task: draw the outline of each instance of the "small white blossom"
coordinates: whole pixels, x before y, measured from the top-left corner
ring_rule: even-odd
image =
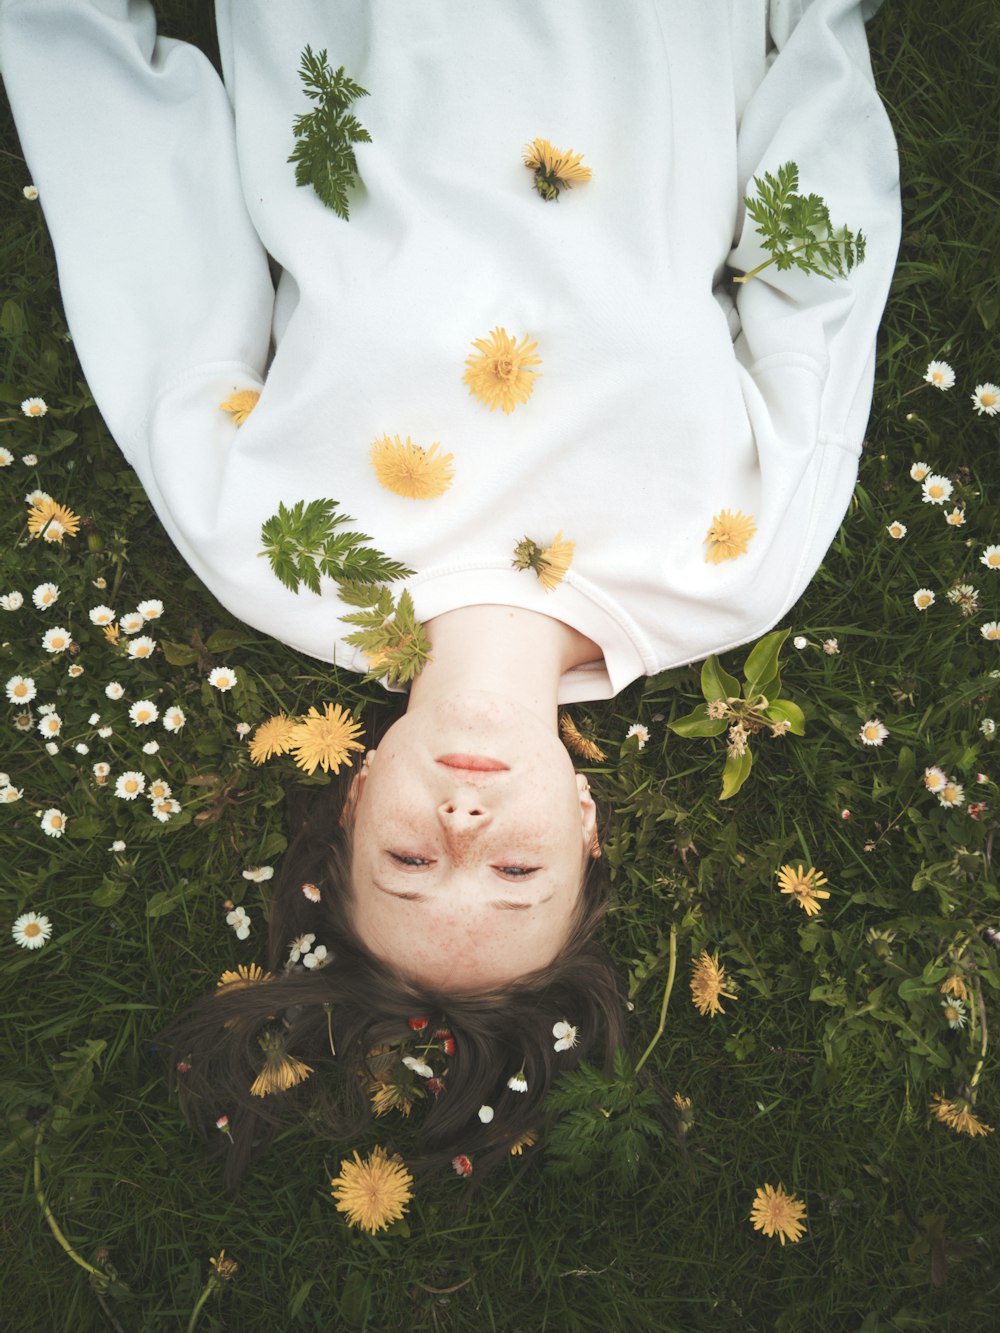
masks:
[[[164,728],[171,732],[175,732],[180,730],[184,726],[186,719],[182,709],[177,706],[172,706],[165,711],[162,721]]]
[[[10,702],[16,704],[26,704],[30,702],[36,697],[37,691],[33,678],[16,675],[7,680],[5,689],[7,697]]]
[[[110,624],[115,620],[115,611],[106,605],[101,604],[90,609],[88,615],[92,623],[99,626]]]
[[[112,681],[105,688],[105,693],[108,698],[112,700],[118,700],[122,698],[124,693],[123,685],[116,681]]]
[[[53,756],[59,752],[59,746],[53,741],[49,741],[45,743],[44,749],[47,753]]]
[[[233,929],[238,939],[245,940],[250,932],[250,919],[244,908],[238,907],[227,914],[226,921]]]
[[[53,737],[61,734],[62,721],[57,713],[52,712],[45,715],[41,716],[37,724],[37,729],[44,736]]]
[[[309,953],[303,957],[303,965],[308,969],[318,968],[324,966],[328,961],[328,951],[326,945],[318,945]]]
[[[863,744],[871,746],[881,746],[890,733],[883,723],[877,717],[867,720],[861,727],[859,737]]]
[[[23,187],[22,192],[23,196],[27,201],[32,202],[37,201],[39,194],[37,187],[32,184],[30,184]]]
[[[23,604],[23,596],[20,592],[16,590],[0,596],[0,608],[7,611],[15,611],[20,609]]]
[[[12,924],[12,937],[20,947],[31,949],[41,948],[50,938],[52,931],[52,926],[48,917],[32,912],[27,912],[18,917]]]
[[[167,822],[171,815],[178,813],[181,808],[179,803],[173,798],[168,797],[163,799],[152,802],[152,811],[155,818],[161,822]]]
[[[244,722],[241,722],[236,725],[235,730],[238,737],[242,739],[253,729],[251,725]]]
[[[823,652],[828,655],[834,655],[839,654],[839,644],[837,638],[833,637],[823,641],[822,646]]]
[[[310,951],[314,942],[316,937],[314,933],[306,933],[297,937],[290,942],[289,951],[289,963],[297,963],[302,957]]]
[[[946,1011],[947,1020],[950,1028],[955,1029],[960,1029],[964,1027],[967,1021],[967,1013],[964,1005],[960,998],[953,996],[949,996],[941,1000],[941,1005]],[[947,1014],[950,1009],[951,1017]]]
[[[208,680],[209,684],[222,692],[227,692],[233,688],[237,680],[236,672],[226,667],[216,667],[209,673]]]
[[[955,373],[950,364],[944,361],[932,360],[928,366],[924,378],[926,382],[943,391],[947,390],[953,387],[955,383]]]
[[[944,517],[947,524],[951,526],[963,526],[965,522],[965,513],[964,508],[960,508],[956,506],[951,511],[944,513]]]
[[[128,657],[132,659],[142,659],[150,657],[155,651],[157,642],[149,636],[141,635],[130,641],[127,646]]]
[[[32,418],[44,416],[48,410],[47,405],[43,399],[39,397],[31,397],[22,401],[21,406],[21,410],[24,415]]]
[[[110,773],[110,765],[104,761],[93,764],[92,770],[95,778],[99,785],[104,785]]]
[[[923,501],[935,504],[942,504],[951,498],[953,491],[953,486],[949,478],[936,474],[931,474],[923,481],[922,494]]]
[[[493,1120],[494,1116],[494,1108],[484,1103],[479,1109],[478,1114],[478,1118],[482,1123],[487,1124]]]
[[[242,871],[242,877],[247,880],[259,883],[270,880],[273,876],[274,872],[273,867],[269,866],[247,868]]]
[[[988,640],[1000,640],[1000,622],[996,621],[984,622],[981,628],[981,635]]]
[[[74,746],[75,752],[81,755],[85,755],[89,753],[89,746],[84,742],[79,742]]]
[[[935,594],[931,589],[925,588],[920,588],[913,595],[913,600],[914,604],[919,611],[925,611],[935,602]]]
[[[96,726],[100,721],[100,713],[94,712],[89,716],[88,720],[88,724],[92,726]]]
[[[985,717],[980,724],[980,730],[984,737],[988,739],[992,739],[996,736],[997,725],[994,719],[990,717]]]
[[[936,793],[940,804],[946,808],[956,807],[962,805],[965,799],[963,786],[950,777],[945,785]]]
[[[126,850],[126,843],[121,839],[113,841],[109,850],[116,853],[122,852]]]
[[[980,415],[995,416],[1000,409],[1000,386],[987,382],[976,386],[974,392],[971,396],[975,410]]]
[[[152,800],[164,800],[169,798],[172,794],[172,790],[169,784],[163,778],[157,778],[151,781],[149,788],[149,794]]]
[[[67,675],[74,680],[84,674],[84,667],[77,663],[73,663],[67,669]]]
[[[49,653],[55,654],[65,651],[71,645],[71,637],[69,631],[59,625],[48,630],[42,637],[42,647]]]
[[[59,599],[60,591],[56,584],[50,582],[38,585],[33,591],[32,600],[37,609],[44,610],[54,604]]]
[[[650,734],[648,730],[644,725],[636,723],[631,725],[626,733],[626,740],[632,737],[636,737],[638,748],[641,750],[647,744]]]
[[[28,467],[33,467],[37,465],[38,461],[38,456],[32,453],[29,453],[22,456],[22,464]]]
[[[122,631],[127,635],[132,635],[138,633],[145,623],[144,619],[138,611],[128,613],[120,617],[119,624]]]
[[[59,809],[51,808],[44,811],[40,826],[45,834],[54,838],[61,838],[65,830],[66,822],[66,817]]]
[[[402,1062],[405,1066],[422,1078],[429,1078],[433,1077],[433,1069],[424,1061],[414,1056],[404,1056]]]
[[[517,1074],[510,1077],[507,1081],[507,1086],[512,1090],[519,1093],[525,1093],[529,1087],[522,1068]]]
[[[14,454],[4,446],[0,446],[0,467],[6,467],[12,465],[14,461]]]
[[[98,728],[97,735],[105,740],[113,734],[113,727],[109,725],[105,725]]]
[[[921,461],[913,464],[910,470],[910,475],[912,479],[919,482],[924,480],[932,471],[931,467],[925,462]]]
[[[804,636],[800,635],[793,638],[793,646],[798,650],[804,650],[808,645],[808,639]]]
[[[146,621],[161,618],[164,609],[162,601],[155,599],[150,599],[139,603],[137,609],[138,612]]]
[[[151,700],[143,699],[132,704],[129,710],[129,716],[136,727],[148,725],[157,720],[159,716],[159,710]]]
[[[0,803],[7,804],[15,802],[23,798],[23,790],[7,782],[0,786]]]
[[[930,766],[925,768],[924,777],[923,781],[925,786],[928,791],[935,794],[943,789],[947,784],[947,776],[942,768],[935,766]]]
[[[119,776],[115,785],[115,795],[125,800],[134,800],[145,791],[146,781],[142,773],[135,771],[126,771]]]
[[[143,745],[142,748],[143,752],[148,755],[152,755],[158,752],[159,748],[159,743],[155,740],[150,740]]]
[[[552,1035],[556,1038],[553,1049],[558,1052],[570,1049],[577,1045],[578,1035],[578,1029],[563,1019],[554,1025],[552,1029]]]
[[[1000,545],[993,544],[986,547],[983,553],[980,557],[980,562],[988,568],[1000,570]]]

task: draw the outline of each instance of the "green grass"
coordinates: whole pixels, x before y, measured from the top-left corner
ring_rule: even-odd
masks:
[[[984,570],[978,554],[1000,538],[1000,421],[974,415],[968,400],[975,383],[1000,380],[999,29],[990,0],[946,11],[929,0],[887,6],[868,27],[876,74],[900,144],[906,210],[899,263],[881,337],[875,406],[855,498],[832,550],[787,625],[810,645],[782,650],[783,693],[806,710],[805,737],[754,742],[754,773],[731,801],[718,801],[723,741],[682,739],[667,728],[701,699],[696,669],[636,683],[614,702],[580,709],[611,758],[590,780],[610,814],[605,854],[616,869],[606,937],[631,985],[630,1050],[635,1061],[657,1026],[671,927],[677,927],[677,972],[663,1036],[638,1081],[655,1094],[649,1135],[632,1181],[605,1147],[578,1164],[570,1145],[511,1161],[469,1196],[456,1177],[421,1184],[404,1225],[377,1239],[350,1231],[327,1190],[342,1154],[402,1134],[390,1121],[361,1144],[324,1142],[304,1126],[282,1135],[238,1199],[223,1197],[218,1163],[204,1161],[168,1097],[160,1055],[149,1047],[162,1023],[211,985],[223,967],[259,955],[263,938],[262,890],[241,878],[243,867],[277,861],[285,844],[278,776],[249,768],[238,721],[335,698],[385,702],[355,677],[333,683],[318,664],[238,626],[181,566],[88,396],[65,336],[53,256],[9,120],[4,121],[0,263],[7,279],[0,310],[0,440],[19,459],[29,449],[41,459],[34,473],[19,462],[0,472],[4,541],[0,591],[20,589],[29,605],[1,616],[3,676],[33,674],[42,700],[58,701],[68,744],[48,757],[37,734],[3,722],[2,763],[26,799],[0,812],[4,1117],[0,1307],[16,1333],[184,1329],[222,1247],[240,1263],[236,1278],[204,1306],[200,1329],[856,1330],[991,1328],[1000,1294],[997,1267],[997,1136],[958,1136],[928,1114],[935,1090],[951,1095],[972,1077],[984,1034],[976,1025],[954,1033],[942,1024],[936,986],[950,961],[980,988],[990,1037],[1000,1024],[998,954],[980,934],[1000,922],[997,879],[998,741],[988,741],[979,724],[1000,715],[1000,649],[978,630],[1000,616],[1000,574]],[[96,799],[88,768],[105,748],[93,735],[89,712],[109,714],[102,685],[129,672],[129,695],[181,703],[187,727],[158,756],[184,812],[165,826],[144,811]],[[85,618],[97,600],[125,610],[147,596],[166,605],[159,637],[183,644],[234,631],[196,664],[119,663]],[[38,484],[86,519],[84,532],[63,550],[21,544],[22,495]],[[808,1233],[784,1248],[753,1230],[746,1217],[757,1185],[781,1182],[806,1202]],[[62,588],[58,623],[73,624],[86,674],[40,659],[38,636],[48,621],[30,606],[30,589],[49,578]],[[67,1241],[87,1263],[112,1264],[133,1293],[125,1300],[97,1290],[57,1244],[32,1189],[32,1154],[39,1124],[43,1188]],[[690,959],[715,949],[739,993],[716,1018],[701,1017],[689,1001]],[[774,871],[788,860],[815,864],[830,878],[823,912],[812,921],[775,888]],[[908,475],[924,459],[955,482],[965,528],[949,528]],[[936,764],[988,807],[946,810],[921,786],[923,768]],[[6,927],[23,910],[47,911],[54,938],[37,954],[15,949]],[[164,3],[164,30],[212,46],[206,5]],[[976,1110],[988,1124],[1000,1123],[995,1041],[987,1041]],[[241,897],[255,919],[247,947],[222,924],[222,899]],[[959,384],[948,394],[920,385],[927,361],[944,357],[955,366]],[[135,732],[109,741],[115,771],[148,763]],[[204,685],[207,665],[224,663],[240,670],[241,688],[223,697]],[[59,805],[71,817],[67,837],[47,839],[34,810]],[[883,748],[863,748],[856,732],[866,718],[878,715],[891,730]],[[956,582],[979,590],[980,608],[966,619],[945,595]],[[59,1062],[88,1041],[105,1044],[75,1075]],[[671,1099],[678,1090],[692,1098],[695,1124],[682,1135]],[[41,423],[18,418],[20,400],[41,395],[51,410]],[[933,1222],[938,1216],[953,1256],[932,1266]],[[651,733],[646,749],[623,743],[632,722]],[[927,585],[938,595],[925,614],[910,599]],[[894,543],[884,532],[890,519],[910,530]],[[737,675],[747,652],[728,653],[724,665]],[[840,653],[826,656],[818,645],[835,636]]]

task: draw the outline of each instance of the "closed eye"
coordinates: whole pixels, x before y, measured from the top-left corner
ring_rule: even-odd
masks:
[[[421,857],[397,854],[393,852],[388,852],[390,858],[398,864],[414,867],[426,866],[433,863],[427,859]]]
[[[497,866],[492,867],[505,877],[513,879],[520,878],[525,878],[535,873],[541,867],[515,866]]]

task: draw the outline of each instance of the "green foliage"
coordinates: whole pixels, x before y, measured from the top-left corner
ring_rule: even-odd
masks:
[[[339,583],[358,583],[371,584],[408,577],[414,572],[366,544],[371,538],[358,531],[341,531],[343,525],[354,521],[350,516],[339,513],[339,502],[329,499],[317,499],[307,503],[301,500],[291,507],[279,503],[278,512],[262,524],[261,539],[266,545],[261,555],[266,555],[275,574],[285,586],[297,593],[301,583],[318,595],[321,589],[321,577],[325,576]]]
[[[416,618],[410,594],[405,589],[395,601],[388,589],[356,584],[342,586],[341,593],[344,601],[365,609],[340,617],[346,623],[362,627],[344,639],[347,643],[361,648],[370,664],[368,679],[386,678],[392,683],[408,683],[416,676],[430,657],[430,644],[423,626]]]
[[[302,54],[300,74],[306,96],[317,103],[313,110],[294,117],[293,130],[298,143],[287,161],[296,163],[295,179],[299,186],[311,185],[324,204],[346,221],[349,217],[348,191],[358,171],[356,158],[352,145],[359,142],[371,142],[371,136],[349,110],[350,103],[369,93],[345,74],[343,65],[332,73],[325,49],[316,56],[308,44]]]
[[[765,171],[762,179],[755,177],[753,183],[757,187],[758,198],[746,197],[744,203],[748,213],[755,223],[764,248],[773,256],[746,274],[734,278],[735,283],[745,282],[771,264],[783,271],[794,267],[828,278],[843,276],[865,258],[865,239],[862,232],[852,233],[845,225],[834,230],[825,200],[813,193],[805,196],[797,194],[798,168],[795,162],[789,161],[779,167],[775,177]]]
[[[658,1103],[657,1095],[650,1087],[639,1087],[637,1076],[623,1050],[615,1054],[614,1073],[610,1078],[586,1062],[560,1076],[546,1099],[546,1109],[559,1116],[546,1137],[546,1166],[552,1173],[599,1174],[606,1170],[626,1188],[633,1186],[654,1142],[662,1139],[662,1128],[647,1112]]]

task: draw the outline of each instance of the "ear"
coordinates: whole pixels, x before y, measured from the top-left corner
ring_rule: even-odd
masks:
[[[589,849],[591,856],[595,858],[601,855],[597,826],[597,810],[590,789],[589,782],[585,775],[577,773],[576,777],[581,811],[581,823],[584,846]]]
[[[372,750],[366,753],[362,766],[355,774],[351,782],[341,811],[340,820],[341,825],[349,827],[353,824],[359,802],[362,796],[368,776],[368,771],[376,752]]]

